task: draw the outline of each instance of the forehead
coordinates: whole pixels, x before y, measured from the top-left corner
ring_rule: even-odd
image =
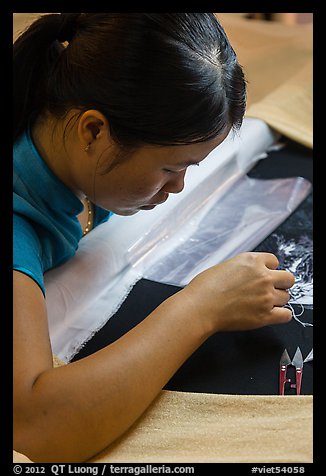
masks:
[[[174,160],[180,161],[180,165],[186,165],[203,160],[210,152],[223,142],[227,135],[225,134],[206,142],[191,144],[192,145],[180,146],[179,151],[177,147],[175,149]]]
[[[166,163],[181,166],[185,166],[199,162],[205,158],[210,152],[224,141],[230,131],[228,131],[224,134],[222,134],[215,138],[205,142],[186,145],[166,146],[153,146],[149,145],[143,147],[137,152],[145,157],[151,157]]]

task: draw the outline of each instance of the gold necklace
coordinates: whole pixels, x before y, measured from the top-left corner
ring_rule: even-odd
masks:
[[[87,197],[85,197],[86,202],[88,210],[88,212],[87,223],[85,228],[83,231],[83,236],[85,236],[92,228],[93,214],[92,207],[91,203]]]

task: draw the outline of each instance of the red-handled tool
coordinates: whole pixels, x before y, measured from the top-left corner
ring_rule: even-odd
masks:
[[[279,386],[279,393],[280,395],[284,395],[285,391],[285,383],[290,382],[291,382],[291,380],[287,378],[287,366],[292,364],[288,354],[287,350],[285,349],[282,355],[280,362]]]
[[[291,388],[296,388],[296,392],[299,396],[301,391],[301,386],[303,367],[303,357],[300,348],[298,347],[294,356],[292,360],[292,364],[296,369],[296,384],[291,384]]]
[[[279,384],[279,394],[284,396],[285,392],[285,384],[290,382],[290,388],[296,388],[296,394],[300,395],[301,390],[301,386],[303,367],[303,359],[301,351],[299,346],[296,351],[292,361],[291,361],[288,353],[286,349],[284,351],[281,357],[280,363]],[[291,365],[294,366],[296,370],[296,383],[291,383],[291,379],[287,378],[287,367]]]

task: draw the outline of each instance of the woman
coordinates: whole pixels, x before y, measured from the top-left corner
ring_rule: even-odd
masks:
[[[187,166],[198,164],[234,130],[240,129],[245,110],[246,85],[242,69],[222,27],[213,13],[75,13],[44,15],[34,22],[14,43],[14,86],[15,90],[14,143],[14,447],[34,461],[80,462],[88,459],[107,446],[128,429],[145,410],[184,361],[211,335],[220,331],[246,330],[290,321],[291,311],[283,307],[289,300],[288,290],[294,283],[294,276],[285,270],[277,270],[278,259],[270,253],[244,253],[198,275],[188,286],[165,301],[142,322],[117,341],[92,355],[73,363],[53,369],[51,347],[48,333],[46,300],[43,273],[73,256],[83,235],[110,218],[111,213],[130,215],[154,207],[168,199],[169,194],[182,192]]]

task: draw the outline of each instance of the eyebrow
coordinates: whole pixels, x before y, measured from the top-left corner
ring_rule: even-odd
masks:
[[[185,167],[193,165],[199,165],[199,161],[189,161],[191,160],[183,162],[173,164],[173,166],[180,167]],[[171,165],[172,167],[172,164]]]

